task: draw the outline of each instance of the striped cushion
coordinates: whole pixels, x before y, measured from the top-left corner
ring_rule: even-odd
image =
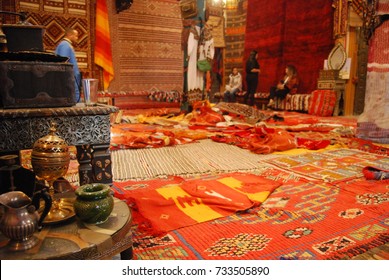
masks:
[[[290,96],[290,110],[295,111],[301,111],[308,112],[310,99],[311,99],[311,94],[295,94]]]
[[[313,90],[309,108],[308,113],[312,115],[321,116],[331,116],[333,113],[336,103],[336,98],[337,96],[335,91],[331,90],[315,90],[314,92]]]
[[[295,111],[308,112],[310,102],[311,98],[311,94],[287,94],[285,98],[286,99],[281,99],[275,98],[275,109],[282,110]]]

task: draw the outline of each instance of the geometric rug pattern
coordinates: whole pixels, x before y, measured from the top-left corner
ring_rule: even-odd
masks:
[[[389,180],[366,180],[361,170],[366,166],[374,166],[385,170],[389,170],[389,158],[383,155],[351,149],[330,149],[319,152],[302,153],[294,155],[279,154],[257,161],[257,168],[249,168],[243,171],[280,184],[261,205],[226,216],[169,231],[165,234],[153,234],[141,224],[133,223],[134,259],[159,259],[194,260],[198,259],[233,260],[245,260],[264,259],[275,260],[288,259],[295,260],[352,259],[377,247],[384,246],[389,242]],[[222,154],[234,155],[236,146],[216,143],[225,149]],[[137,188],[146,188],[149,180],[153,185],[161,179],[149,179],[133,186]],[[191,149],[193,143],[169,148]],[[206,179],[209,175],[199,173],[196,180]],[[206,141],[201,140],[197,147],[200,151],[202,143],[206,147]],[[173,163],[177,155],[170,153],[170,157]],[[225,170],[221,174],[228,177],[230,173]],[[173,180],[169,177],[162,180]],[[162,150],[166,148],[159,148],[154,150]],[[233,162],[238,160],[233,156]]]
[[[220,259],[229,260],[262,259],[278,260],[283,259],[315,260],[324,259],[350,259],[371,249],[389,242],[389,181],[367,181],[363,178],[352,179],[342,182],[335,186],[326,182],[308,180],[288,171],[270,167],[266,170],[261,170],[259,175],[282,183],[260,207],[253,208],[247,211],[207,222],[174,230],[163,236],[154,236],[143,233],[134,226],[134,259]]]
[[[91,43],[95,35],[90,33],[90,30],[94,30],[94,20],[93,7],[89,0],[75,0],[54,1],[16,0],[16,10],[21,11],[28,12],[27,21],[34,25],[41,25],[45,27],[45,32],[43,36],[44,51],[54,51],[59,42],[62,40],[66,28],[71,27],[76,29],[79,33],[79,37],[77,42],[74,46],[79,67],[84,73],[91,73],[92,69],[92,50]]]
[[[342,181],[349,180],[354,178],[363,177],[362,169],[367,166],[374,166],[378,168],[384,168],[389,166],[389,158],[382,155],[372,154],[357,150],[349,149],[338,149],[321,152],[313,153],[308,153],[296,156],[289,156],[276,158],[266,162],[275,165],[279,167],[284,168],[301,175],[312,178],[335,184]]]
[[[114,177],[115,183],[123,184],[124,193],[158,184],[168,185],[162,180],[171,180],[171,175],[180,176],[182,181],[195,177],[199,186],[210,176],[231,176],[235,172],[257,175],[280,184],[267,198],[262,204],[230,215],[177,228],[163,234],[150,231],[147,224],[139,223],[135,216],[137,212],[134,207],[133,241],[134,259],[183,259],[247,260],[262,259],[305,259],[310,260],[359,258],[389,244],[389,180],[366,180],[362,171],[367,165],[389,171],[389,158],[385,153],[353,145],[353,149],[347,149],[345,145],[331,145],[327,148],[317,151],[298,149],[266,155],[255,154],[236,146],[223,143],[216,143],[208,139],[188,144],[164,147],[155,149],[137,149],[113,151],[112,156],[115,168],[120,168]],[[128,177],[139,181],[126,186]],[[154,211],[156,215],[160,215],[162,208]],[[353,138],[343,137],[345,143]],[[118,175],[122,180],[117,182]]]
[[[112,47],[115,51],[113,57],[115,77],[110,85],[109,91],[128,91],[149,90],[153,89],[165,91],[177,90],[181,93],[183,86],[183,54],[181,50],[181,44],[182,22],[179,1],[173,0],[138,0],[133,2],[131,8],[114,15],[112,11],[115,9],[110,9],[111,26],[118,27],[111,29],[111,41]]]

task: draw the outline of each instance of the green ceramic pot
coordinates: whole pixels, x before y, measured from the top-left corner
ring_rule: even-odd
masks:
[[[112,193],[110,186],[103,184],[97,183],[93,183],[80,186],[75,192],[77,197],[74,203],[74,209],[77,217],[81,220],[86,223],[95,224],[99,224],[103,223],[107,220],[113,209],[113,205],[114,203]]]

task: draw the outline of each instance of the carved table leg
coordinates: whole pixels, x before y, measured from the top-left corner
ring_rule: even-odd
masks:
[[[92,155],[93,151],[91,145],[83,145],[81,146],[76,146],[77,150],[77,159],[79,163],[79,180],[80,186],[86,184],[88,184],[94,182],[93,174],[92,169]]]
[[[125,250],[120,253],[121,260],[131,260],[133,257],[133,248],[131,247]]]
[[[79,173],[80,185],[92,183],[100,183],[105,184],[112,185],[112,174],[111,155],[109,150],[110,144],[95,144],[93,145],[87,145],[77,146],[77,159],[79,163]]]
[[[111,185],[112,185],[112,167],[111,156],[109,148],[110,146],[108,142],[107,144],[103,144],[93,145],[92,163],[93,175],[95,182]]]

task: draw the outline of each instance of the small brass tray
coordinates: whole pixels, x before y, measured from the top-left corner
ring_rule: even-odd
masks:
[[[74,198],[61,198],[57,200],[58,206],[58,208],[53,214],[51,209],[50,212],[45,218],[43,221],[43,225],[50,225],[59,224],[69,220],[74,217],[75,217],[75,213],[73,205],[75,200]],[[43,207],[40,207],[40,212],[43,211]]]

